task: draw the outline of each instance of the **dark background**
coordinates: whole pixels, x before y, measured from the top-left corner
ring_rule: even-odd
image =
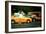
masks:
[[[18,12],[19,10],[23,10],[23,12],[27,14],[29,12],[41,12],[41,7],[37,6],[22,6],[12,5],[11,7],[12,15],[14,12]]]

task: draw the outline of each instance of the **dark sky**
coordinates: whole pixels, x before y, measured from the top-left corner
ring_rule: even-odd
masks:
[[[33,6],[20,6],[12,5],[11,8],[12,13],[17,12],[20,10],[22,10],[27,13],[28,12],[37,12],[35,11],[39,12],[37,11],[41,12],[41,7]]]

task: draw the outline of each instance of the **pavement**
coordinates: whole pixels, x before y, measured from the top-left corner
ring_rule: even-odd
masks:
[[[17,24],[11,23],[11,28],[32,28],[37,27],[41,27],[41,23],[39,22],[34,22],[30,23],[22,24]]]

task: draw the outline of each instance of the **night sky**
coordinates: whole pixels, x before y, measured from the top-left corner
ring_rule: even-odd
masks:
[[[12,13],[17,12],[20,10],[22,10],[26,13],[31,12],[41,12],[41,7],[33,6],[20,6],[12,5],[11,8]]]

